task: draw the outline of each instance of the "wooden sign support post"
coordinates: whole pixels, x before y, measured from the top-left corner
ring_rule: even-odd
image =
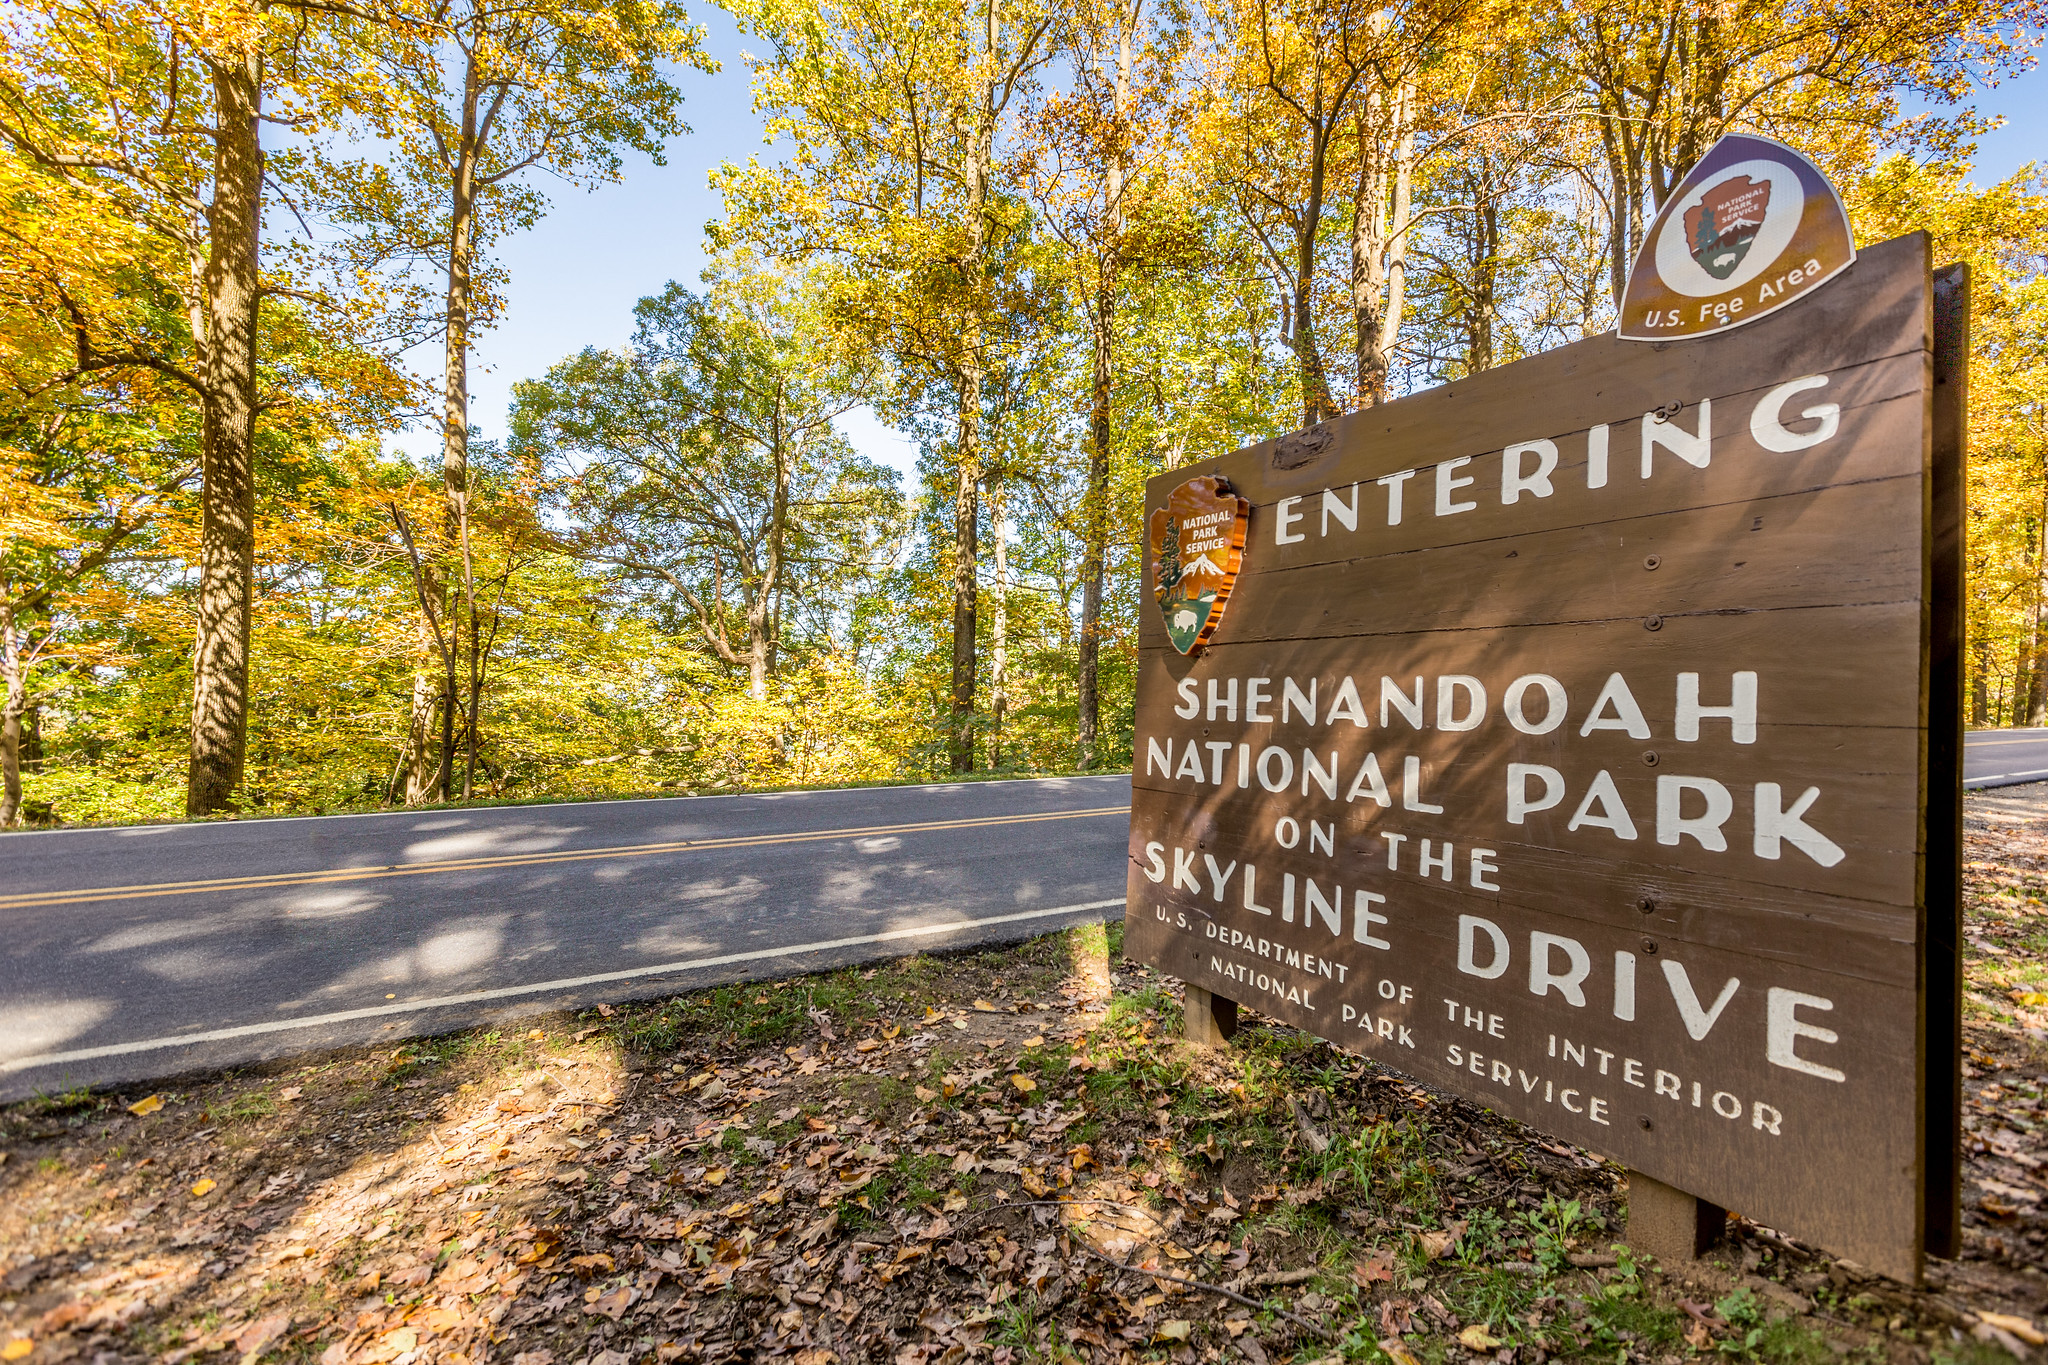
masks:
[[[1237,1030],[1238,1002],[1214,994],[1198,985],[1186,984],[1184,999],[1184,1036],[1189,1043],[1199,1047],[1220,1047],[1226,1045]]]
[[[1726,1228],[1727,1212],[1719,1206],[1661,1182],[1633,1168],[1627,1170],[1628,1206],[1624,1240],[1635,1252],[1653,1257],[1668,1267],[1696,1260],[1720,1240]]]

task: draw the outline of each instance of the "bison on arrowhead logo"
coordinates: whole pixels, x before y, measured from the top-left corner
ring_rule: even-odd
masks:
[[[1166,507],[1152,511],[1149,522],[1153,590],[1171,643],[1182,654],[1192,654],[1206,644],[1219,623],[1242,562],[1250,503],[1231,492],[1224,478],[1201,475],[1182,484],[1169,493]]]

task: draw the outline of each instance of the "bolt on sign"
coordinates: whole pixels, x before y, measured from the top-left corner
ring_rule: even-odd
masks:
[[[1872,246],[1827,282],[1741,329],[1658,346],[1603,335],[1155,478],[1148,487],[1155,597],[1142,623],[1126,950],[1196,985],[1625,1163],[1631,1169],[1903,1279],[1957,1246],[1961,399],[1966,286],[1958,270],[1931,276],[1925,235]],[[1221,540],[1241,498],[1242,562],[1191,598],[1167,523]],[[1746,187],[1712,201],[1718,233],[1770,211]]]

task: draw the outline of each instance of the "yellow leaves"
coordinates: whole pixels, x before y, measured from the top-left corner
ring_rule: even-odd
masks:
[[[4,1347],[0,1347],[0,1360],[11,1362],[21,1360],[33,1352],[35,1344],[30,1338],[19,1337],[8,1341]]]
[[[984,999],[976,999],[972,1005],[974,1011],[986,1013],[1002,1013],[1001,1009],[993,1003]]]
[[[162,1094],[152,1094],[127,1106],[128,1112],[139,1117],[156,1113],[164,1107],[165,1099]]]
[[[922,1085],[916,1085],[914,1089],[914,1095],[920,1103],[930,1103],[939,1098],[939,1092]]]
[[[1472,1351],[1487,1352],[1496,1350],[1503,1344],[1491,1335],[1485,1324],[1474,1324],[1461,1331],[1458,1338],[1461,1345]]]
[[[1009,1078],[1012,1084],[1020,1093],[1027,1094],[1035,1092],[1038,1088],[1038,1083],[1032,1077],[1019,1073],[1013,1073]]]
[[[408,1326],[394,1329],[385,1333],[381,1340],[383,1345],[396,1354],[404,1354],[417,1348],[419,1340],[418,1330]]]
[[[1156,1330],[1153,1340],[1157,1342],[1187,1342],[1192,1334],[1192,1321],[1183,1319],[1170,1319],[1161,1323]]]
[[[217,1182],[210,1177],[201,1179],[190,1187],[190,1192],[194,1197],[203,1198],[214,1190],[217,1186]]]

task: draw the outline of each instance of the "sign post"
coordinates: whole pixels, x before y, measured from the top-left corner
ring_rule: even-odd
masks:
[[[1872,247],[1750,324],[1649,344],[1602,336],[1159,477],[1148,488],[1154,595],[1141,635],[1126,951],[1187,981],[1191,1039],[1223,1042],[1243,1004],[1620,1161],[1631,1170],[1638,1226],[1666,1256],[1700,1240],[1730,1208],[1906,1281],[1956,1246],[1961,510],[1963,280],[1931,275],[1925,236]],[[1672,209],[1713,205],[1716,304],[1790,274],[1783,252],[1817,249],[1802,220],[1768,258],[1782,183],[1745,153],[1729,163],[1749,186],[1681,186]],[[1740,230],[1752,235],[1744,260],[1724,260]]]

